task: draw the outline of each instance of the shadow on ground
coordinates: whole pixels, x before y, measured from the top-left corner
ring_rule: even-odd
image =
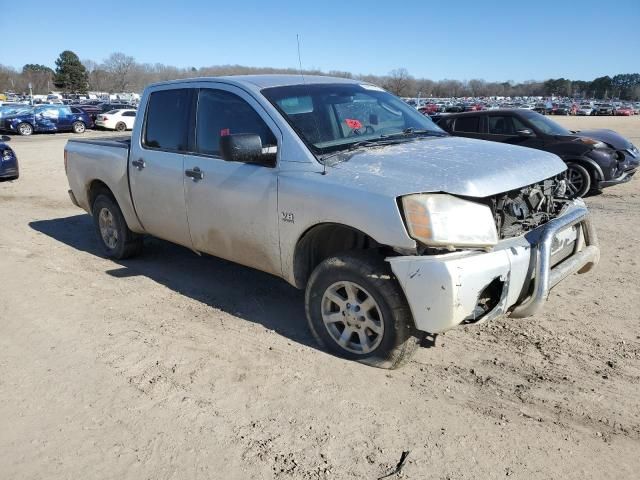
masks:
[[[246,320],[258,323],[292,340],[315,348],[316,344],[307,327],[304,309],[304,293],[294,288],[279,278],[210,256],[199,256],[187,249],[155,238],[147,238],[142,256],[132,259],[113,262],[114,268],[105,272],[115,277],[145,276],[181,294]],[[78,250],[103,257],[93,229],[92,218],[88,215],[78,215],[69,217],[31,222],[29,227]]]

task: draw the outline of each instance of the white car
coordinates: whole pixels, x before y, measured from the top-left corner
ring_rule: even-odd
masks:
[[[590,106],[586,105],[582,105],[577,111],[577,115],[582,116],[591,116],[593,113],[593,108]]]
[[[95,125],[102,128],[115,130],[120,132],[133,129],[136,114],[136,110],[130,109],[120,109],[118,110],[112,110],[103,114],[99,114],[96,118]]]

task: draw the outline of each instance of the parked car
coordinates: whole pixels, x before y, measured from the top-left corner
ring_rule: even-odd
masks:
[[[543,115],[551,114],[552,110],[552,106],[553,105],[542,102],[538,102],[540,103],[536,103],[533,109],[535,111]]]
[[[570,114],[572,109],[571,105],[567,104],[560,104],[553,110],[553,114],[558,115],[568,115]]]
[[[146,87],[130,140],[70,140],[65,147],[65,165],[72,202],[92,214],[100,245],[107,256],[118,260],[141,253],[142,235],[148,234],[285,278],[293,286],[306,289],[305,301],[308,324],[316,339],[333,353],[379,367],[392,368],[405,361],[424,333],[436,334],[459,325],[490,320],[509,311],[512,317],[530,316],[542,307],[552,286],[573,272],[590,270],[598,261],[599,251],[589,213],[582,201],[564,198],[562,175],[566,167],[556,155],[532,149],[451,137],[411,106],[375,85],[347,79],[292,75],[253,75],[165,82]]]
[[[418,111],[424,115],[433,115],[439,112],[440,111],[440,107],[436,104],[430,103],[418,108]]]
[[[0,180],[13,180],[19,178],[19,167],[16,153],[5,143],[10,140],[10,137],[2,135],[0,142]]]
[[[500,142],[543,150],[556,154],[566,162],[568,167],[567,180],[570,197],[581,197],[603,188],[629,181],[637,170],[640,158],[637,148],[622,136],[610,130],[570,131],[549,118],[535,112],[519,110],[503,110],[488,112],[477,112],[473,114],[451,114],[438,120],[438,125],[453,135]]]
[[[132,129],[135,121],[136,111],[132,109],[128,109],[124,110],[113,110],[103,114],[99,114],[95,122],[96,127],[114,130],[121,132]]]
[[[614,115],[615,111],[615,106],[609,103],[600,103],[602,104],[597,104],[595,108],[594,109],[594,115]]]
[[[576,115],[581,116],[590,116],[592,115],[594,110],[591,106],[587,105],[581,105],[578,109],[576,113]]]
[[[136,107],[126,103],[102,103],[97,106],[101,109],[102,113],[106,113],[113,110],[122,109],[131,109],[135,111]]]
[[[84,133],[86,129],[93,127],[93,121],[87,113],[73,106],[55,105],[42,105],[20,111],[7,116],[2,119],[0,125],[0,129],[22,135],[30,135],[35,132],[47,132],[72,131],[75,133]]]
[[[622,106],[615,109],[615,115],[618,116],[630,116],[634,115],[634,109],[629,106]]]

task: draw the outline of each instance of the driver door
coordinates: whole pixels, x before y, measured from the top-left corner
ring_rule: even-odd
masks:
[[[254,99],[238,88],[226,85],[213,88],[203,88],[199,89],[196,123],[195,151],[185,154],[184,184],[188,222],[194,249],[270,273],[281,274],[278,225],[277,190],[277,169],[275,158],[280,133],[275,124]],[[259,134],[262,141],[263,151],[274,152],[272,163],[258,164],[225,161],[220,155],[219,142],[221,137],[238,133]]]

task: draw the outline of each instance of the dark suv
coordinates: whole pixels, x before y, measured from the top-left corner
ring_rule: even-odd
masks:
[[[610,130],[571,131],[545,116],[529,110],[515,109],[513,110],[495,110],[444,115],[432,118],[438,125],[452,135],[507,143],[544,150],[560,156],[567,164],[567,186],[571,197],[584,196],[591,192],[630,180],[638,168],[640,157],[638,149],[622,136]]]

